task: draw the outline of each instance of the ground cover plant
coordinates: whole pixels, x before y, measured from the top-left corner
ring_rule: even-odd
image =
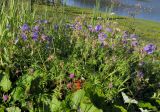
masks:
[[[17,112],[88,112],[147,112],[151,111],[156,112],[160,110],[160,53],[158,48],[158,44],[152,43],[148,41],[144,42],[142,35],[138,35],[134,30],[124,30],[119,22],[106,20],[93,14],[89,20],[87,16],[83,14],[71,19],[63,14],[55,13],[59,17],[49,18],[52,16],[47,13],[40,15],[38,12],[30,10],[30,6],[27,2],[21,3],[20,1],[10,0],[7,9],[4,2],[1,3],[0,16],[0,111]],[[64,11],[63,6],[59,10]]]

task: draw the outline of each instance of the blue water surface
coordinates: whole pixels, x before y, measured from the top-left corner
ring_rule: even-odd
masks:
[[[119,15],[126,16],[135,16],[136,18],[140,18],[148,20],[152,20],[155,21],[160,22],[160,0],[111,0],[114,1],[117,3],[119,3],[119,5],[112,8],[111,7],[109,4],[108,0],[99,0],[100,2],[100,10],[105,11],[109,9],[112,9],[112,13],[113,12]],[[96,4],[96,0],[64,0],[65,4],[71,6],[75,6],[85,8],[95,8]]]

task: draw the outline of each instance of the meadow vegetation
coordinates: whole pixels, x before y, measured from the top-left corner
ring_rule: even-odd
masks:
[[[127,17],[123,17],[104,12],[99,12],[98,10],[84,9],[74,7],[62,6],[48,6],[35,4],[33,9],[31,11],[30,2],[15,0],[8,0],[8,6],[5,5],[5,2],[1,1],[0,14],[0,112],[52,112],[147,112],[151,111],[156,112],[160,111],[160,53],[159,49],[160,29],[159,23]]]

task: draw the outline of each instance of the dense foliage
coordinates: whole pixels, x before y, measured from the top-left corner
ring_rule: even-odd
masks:
[[[9,11],[4,11],[4,6],[1,10],[0,17],[0,97],[0,111],[16,112],[25,111],[35,112],[39,111],[48,112],[68,112],[72,111],[85,112],[102,112],[100,111],[109,112],[136,112],[140,111],[144,112],[148,112],[149,110],[157,112],[160,108],[160,53],[154,44],[148,43],[150,44],[145,45],[138,35],[133,32],[127,31],[123,31],[119,28],[119,24],[116,22],[103,21],[100,17],[99,19],[91,22],[86,20],[85,16],[79,16],[73,21],[66,21],[62,19],[59,23],[55,23],[46,19],[45,17],[36,18],[34,12],[30,13],[25,7],[21,12],[13,6],[14,2],[12,1]]]

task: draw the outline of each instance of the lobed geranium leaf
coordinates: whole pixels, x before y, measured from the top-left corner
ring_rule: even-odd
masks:
[[[0,87],[1,86],[3,91],[6,92],[8,92],[10,90],[12,82],[10,81],[8,76],[6,75],[4,75],[0,83]]]
[[[13,90],[12,95],[12,96],[15,102],[16,101],[21,100],[24,96],[24,91],[22,87],[17,87]]]
[[[83,90],[79,90],[75,92],[75,94],[74,92],[72,97],[71,100],[71,105],[73,109],[77,109],[82,99],[83,99],[85,95],[85,91]]]
[[[83,112],[102,112],[102,110],[95,107],[88,97],[84,97],[80,104],[80,110]]]
[[[52,100],[50,104],[50,108],[51,112],[57,112],[61,110],[61,102],[56,98],[57,97],[53,95]]]
[[[156,107],[151,104],[152,103],[146,102],[140,101],[139,103],[138,101],[138,106],[141,108],[145,108],[150,109],[156,111],[158,109]]]
[[[12,106],[14,107],[10,107],[6,109],[7,111],[8,112],[21,112],[21,109],[18,107]]]

